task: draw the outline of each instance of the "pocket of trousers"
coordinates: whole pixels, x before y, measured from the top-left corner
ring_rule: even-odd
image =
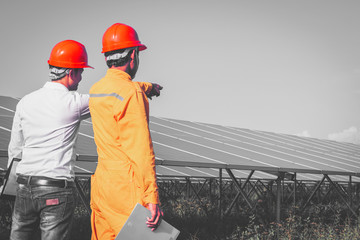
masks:
[[[42,221],[46,221],[48,223],[61,222],[64,218],[69,216],[68,215],[73,213],[75,209],[75,205],[74,188],[69,188],[67,189],[60,189],[55,193],[51,193],[44,196],[39,197],[38,201],[42,208],[41,217]]]

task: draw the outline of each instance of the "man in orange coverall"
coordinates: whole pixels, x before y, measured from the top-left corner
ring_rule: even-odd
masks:
[[[109,68],[105,76],[91,87],[89,106],[93,124],[94,136],[98,154],[98,163],[96,171],[91,180],[91,206],[92,210],[91,223],[93,240],[104,239],[114,239],[121,229],[136,204],[140,203],[151,211],[152,217],[147,219],[146,225],[154,231],[159,224],[163,215],[159,200],[155,169],[155,158],[148,124],[149,120],[149,105],[147,97],[158,96],[162,87],[156,84],[133,82],[139,63],[138,52],[147,48],[141,43],[135,30],[131,27],[124,24],[116,23],[107,29],[103,36],[103,52]]]

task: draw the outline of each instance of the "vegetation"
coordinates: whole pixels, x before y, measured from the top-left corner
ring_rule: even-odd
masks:
[[[164,219],[173,225],[182,232],[177,240],[226,240],[249,239],[259,240],[272,239],[353,239],[360,239],[360,226],[357,218],[353,216],[339,197],[335,194],[322,195],[322,201],[313,200],[304,211],[294,206],[291,201],[287,202],[283,199],[281,213],[282,219],[281,223],[276,223],[273,205],[275,200],[270,197],[261,198],[257,195],[251,195],[251,201],[256,203],[256,207],[251,209],[239,198],[233,209],[229,214],[220,216],[215,193],[209,196],[205,193],[191,196],[185,194],[180,190],[178,195],[160,190],[162,205],[165,215]],[[75,213],[75,220],[72,229],[72,240],[89,240],[91,235],[90,218],[79,198]],[[10,229],[13,200],[0,200],[0,239],[8,240]],[[229,206],[229,200],[233,199],[234,195],[229,195],[227,201],[225,192],[223,201],[225,206]],[[298,204],[302,206],[305,201],[298,195]],[[206,188],[203,192],[210,192]],[[229,192],[234,191],[229,188]]]
[[[199,201],[188,201],[184,199],[170,205],[165,208],[166,220],[182,231],[178,239],[195,240],[223,240],[252,239],[256,240],[275,239],[344,239],[360,239],[360,230],[357,221],[346,215],[342,205],[331,206],[318,204],[310,207],[307,211],[300,215],[297,208],[293,208],[288,212],[287,217],[279,223],[272,221],[273,217],[269,215],[265,217],[257,212],[252,212],[247,209],[243,209],[242,214],[226,216],[220,221],[216,209],[212,208],[207,204],[205,208],[200,205]],[[206,202],[206,199],[201,199],[202,203]]]

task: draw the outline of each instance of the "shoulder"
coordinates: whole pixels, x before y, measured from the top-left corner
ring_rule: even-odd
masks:
[[[89,92],[90,94],[94,92],[96,92],[99,87],[100,85],[101,87],[101,80],[103,79],[100,79],[100,80],[94,83],[90,88]]]
[[[34,91],[27,94],[19,100],[18,105],[22,105],[28,102],[29,103],[31,104],[32,103],[38,99],[41,99],[42,89],[42,88],[39,89]]]

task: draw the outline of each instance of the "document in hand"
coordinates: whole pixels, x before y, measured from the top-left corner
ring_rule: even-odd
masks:
[[[141,205],[142,204],[137,203],[128,219],[119,233],[115,239],[116,240],[144,240],[142,239],[151,240],[176,240],[180,232],[180,231],[175,228],[168,223],[162,219],[161,223],[157,229],[153,231],[147,227],[146,223],[147,217],[151,217],[150,211]]]
[[[16,190],[18,185],[16,181],[16,169],[18,162],[19,164],[20,159],[14,158],[11,163],[6,173],[4,180],[4,184],[0,193],[0,197],[3,196],[7,195],[8,196],[16,196]]]

